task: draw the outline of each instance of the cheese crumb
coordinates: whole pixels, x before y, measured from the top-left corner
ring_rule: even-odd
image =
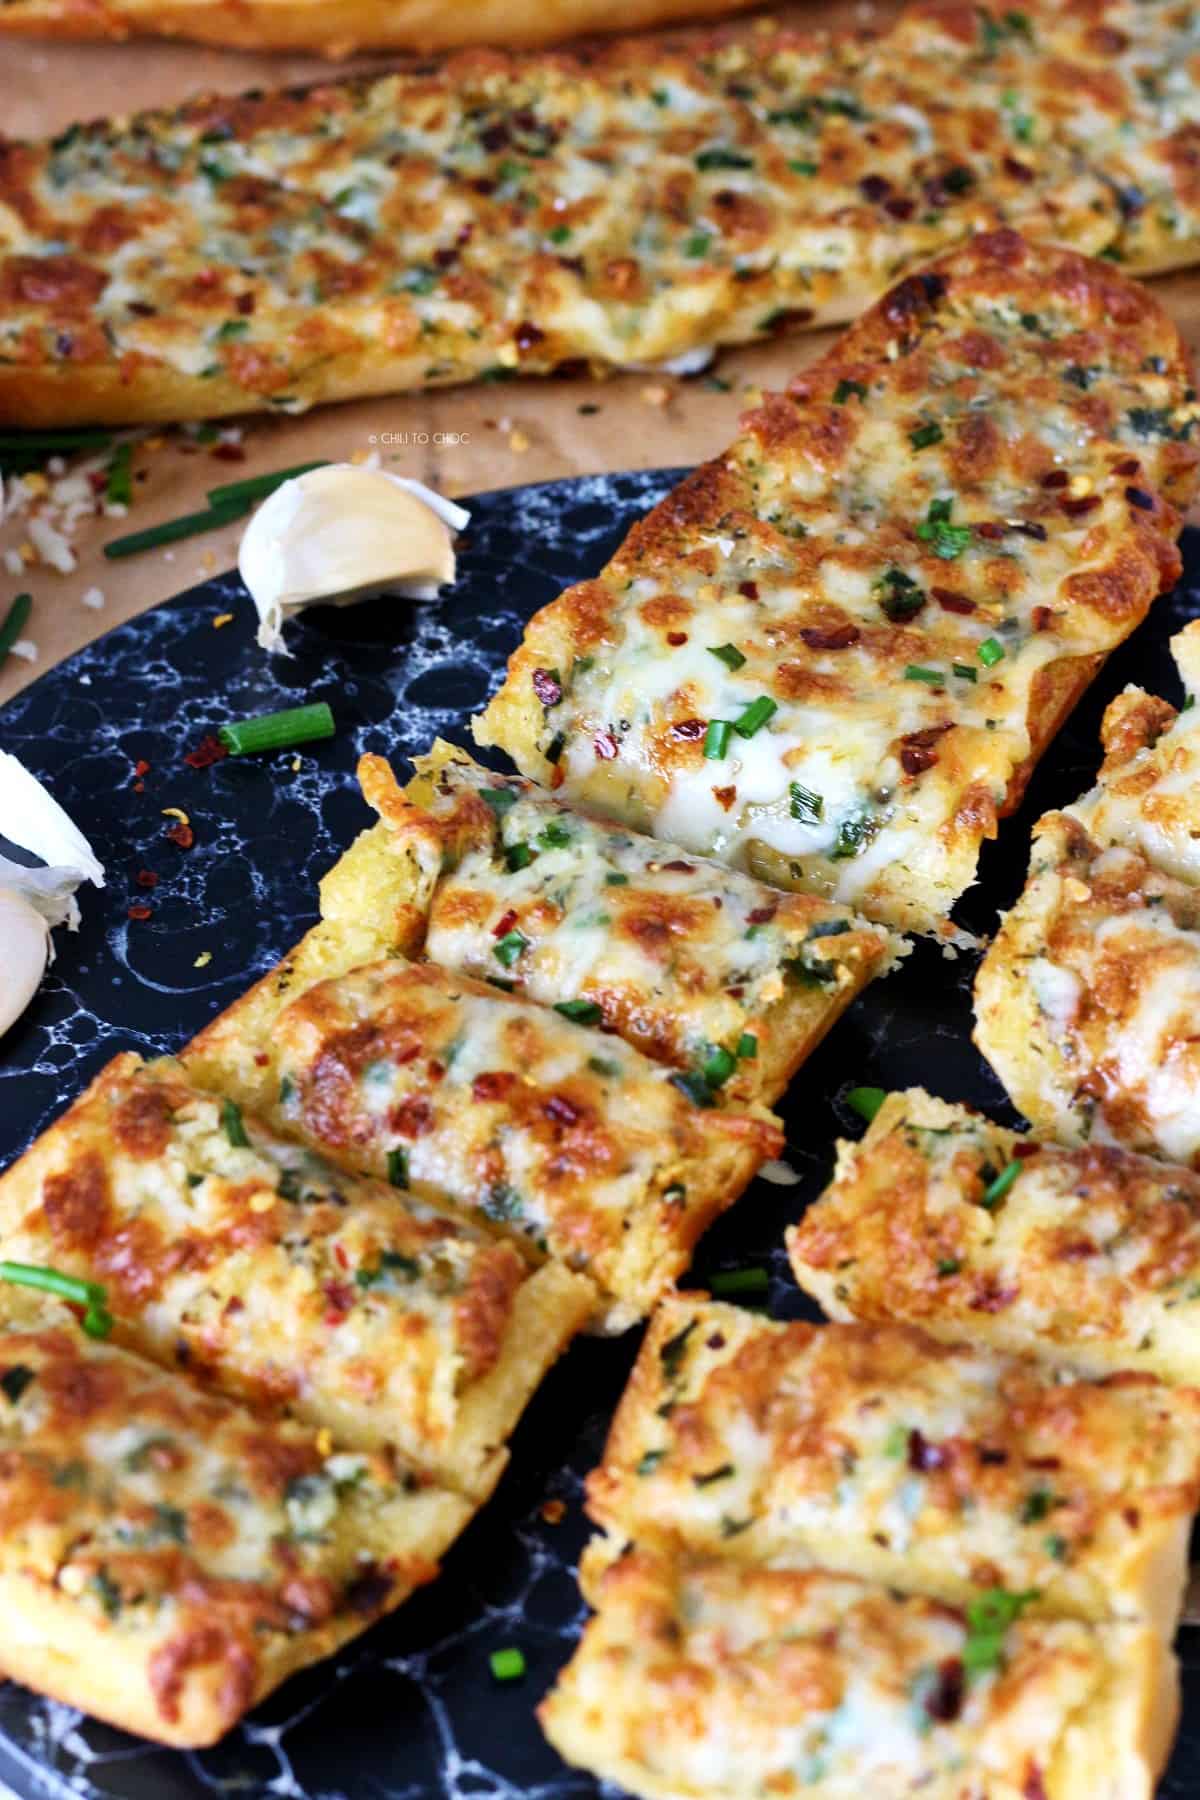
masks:
[[[105,604],[105,593],[97,586],[90,586],[81,596],[81,605],[94,610],[101,610]]]
[[[516,454],[523,454],[530,449],[530,440],[523,430],[517,428],[512,431],[508,440],[510,450]]]
[[[233,621],[234,615],[231,611],[215,615],[212,621],[213,629],[220,629]]]
[[[212,957],[211,951],[205,950],[198,955],[194,960],[193,967],[197,969],[201,969],[206,967],[211,963]]]
[[[332,1433],[327,1427],[323,1427],[316,1433],[315,1446],[319,1455],[323,1458],[327,1458],[332,1454],[334,1447],[334,1442]]]
[[[251,1196],[248,1203],[250,1211],[255,1214],[262,1215],[273,1209],[277,1197],[275,1193],[264,1189],[256,1192]]]

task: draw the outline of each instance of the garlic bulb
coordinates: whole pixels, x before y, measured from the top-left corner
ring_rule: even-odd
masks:
[[[316,602],[345,604],[388,589],[416,599],[433,599],[441,585],[454,581],[456,569],[453,536],[469,524],[470,514],[421,484],[375,468],[336,464],[315,469],[282,484],[251,517],[239,549],[239,571],[259,614],[258,642],[267,650],[283,650],[282,626],[286,618]]]
[[[0,751],[0,837],[38,856],[44,866],[28,867],[0,854],[0,1036],[21,1016],[37,989],[53,952],[51,927],[64,923],[75,930],[80,918],[74,891],[85,879],[103,888],[104,870],[86,839],[44,787],[15,757]]]

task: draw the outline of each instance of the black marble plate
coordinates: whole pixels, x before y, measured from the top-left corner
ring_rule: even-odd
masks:
[[[216,578],[120,628],[43,677],[0,712],[0,747],[20,755],[88,832],[110,875],[106,891],[82,890],[83,929],[58,936],[58,961],[32,1008],[0,1045],[0,1165],[25,1146],[113,1053],[171,1051],[239,993],[314,921],[317,879],[369,818],[352,776],[360,751],[421,752],[439,732],[469,743],[464,724],[495,683],[528,615],[569,582],[596,571],[630,523],[668,489],[672,471],[560,482],[478,497],[455,590],[436,607],[385,604],[310,612],[290,636],[294,656],[268,659],[253,644],[253,615],[236,576]],[[294,1679],[217,1749],[190,1755],[155,1749],[10,1684],[0,1686],[0,1775],[22,1800],[199,1800],[205,1796],[294,1800],[571,1800],[598,1792],[590,1779],[566,1769],[541,1738],[531,1711],[571,1649],[582,1617],[572,1569],[586,1532],[578,1497],[637,1348],[634,1334],[619,1342],[580,1341],[547,1380],[521,1425],[501,1490],[454,1550],[438,1582],[333,1660]],[[781,1232],[829,1175],[833,1135],[859,1128],[840,1097],[849,1083],[913,1084],[1007,1114],[1004,1097],[969,1041],[971,956],[952,962],[921,945],[899,974],[869,990],[800,1074],[785,1109],[799,1188],[754,1186],[702,1245],[698,1272],[762,1261],[772,1266],[771,1310],[781,1317],[806,1310],[785,1269]],[[1129,680],[1179,699],[1166,639],[1200,609],[1200,533],[1190,532],[1185,582],[1113,661],[1042,765],[1021,815],[1005,824],[960,912],[966,924],[987,930],[1022,885],[1031,823],[1045,807],[1075,797],[1096,769],[1101,708]],[[190,769],[183,756],[221,721],[325,697],[339,720],[337,739],[301,752]],[[1192,1800],[1200,1790],[1200,1631],[1183,1632],[1187,1720],[1159,1800]],[[489,1675],[489,1652],[510,1644],[525,1651],[527,1676],[500,1688]],[[189,813],[197,844],[183,852],[165,839],[165,806]],[[541,1516],[547,1499],[568,1503],[560,1524]],[[145,902],[151,918],[131,921],[127,909]]]

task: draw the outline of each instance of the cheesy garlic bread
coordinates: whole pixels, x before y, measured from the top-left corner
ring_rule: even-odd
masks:
[[[607,1328],[620,1330],[649,1310],[659,1292],[686,1268],[698,1237],[784,1142],[778,1122],[764,1107],[734,1108],[703,1077],[666,1070],[611,1035],[499,991],[522,950],[517,932],[496,938],[492,985],[394,956],[309,984],[314,963],[332,938],[328,924],[313,931],[295,954],[202,1033],[183,1054],[195,1080],[238,1101],[348,1169],[362,1170],[489,1221],[535,1255],[549,1255],[598,1284]]]
[[[674,1560],[637,1549],[607,1570],[580,1647],[538,1713],[548,1737],[566,1760],[649,1800],[843,1800],[1150,1800],[1179,1714],[1174,1660],[1159,1634],[1145,1627],[1020,1618],[1024,1597],[996,1590],[964,1611],[826,1573],[747,1568],[731,1561],[682,1556]]]
[[[302,91],[199,97],[174,110],[73,127],[51,141],[0,143],[0,422],[29,426],[202,418],[577,366],[701,365],[716,347],[853,317],[903,271],[979,228],[999,222],[1094,253],[1113,242],[1121,216],[1108,182],[1047,132],[1020,138],[985,59],[945,55],[935,88],[899,42],[801,36],[782,30],[745,41],[728,31],[690,43],[632,39],[591,51],[524,56],[486,50]],[[31,18],[28,0],[0,5],[0,32]]]
[[[571,589],[533,616],[500,690],[474,727],[478,741],[507,749],[522,771],[575,801],[786,886],[821,893],[898,927],[935,932],[974,874],[980,843],[1019,799],[1032,764],[1101,662],[1178,574],[1178,509],[1196,488],[1192,375],[1177,332],[1151,299],[1106,266],[1002,232],[983,235],[900,285],[790,387],[747,416],[729,452],[694,473],[636,528],[602,574]]]
[[[1107,710],[1102,733],[1106,755],[1095,787],[1079,801],[1038,822],[1026,888],[1006,917],[976,975],[976,1042],[1030,1122],[1066,1143],[1107,1141],[1190,1165],[1200,1160],[1200,734],[1194,702],[1200,683],[1200,623],[1192,623],[1171,643],[1189,696],[1181,712],[1138,689],[1127,689]]]
[[[1179,1620],[1193,1513],[1200,1502],[1200,1389],[1168,1388],[1145,1376],[1107,1382],[1077,1380],[1028,1360],[939,1342],[919,1330],[896,1324],[775,1324],[740,1308],[683,1296],[660,1303],[615,1418],[600,1467],[588,1478],[588,1513],[606,1532],[584,1553],[583,1592],[593,1599],[599,1573],[633,1543],[780,1567],[817,1566],[963,1606],[983,1588],[1037,1593],[1034,1611],[1092,1620],[1123,1619],[1152,1624],[1169,1641]]]
[[[505,1461],[503,1445],[546,1369],[595,1308],[592,1284],[555,1264],[533,1271],[515,1248],[380,1182],[349,1178],[316,1155],[269,1132],[228,1099],[221,1101],[190,1086],[175,1065],[121,1056],[0,1180],[0,1255],[104,1284],[117,1322],[117,1341],[269,1412],[281,1408],[308,1424],[328,1428],[348,1450],[393,1448],[443,1482],[478,1497],[490,1490]]]
[[[1106,1146],[1062,1148],[1008,1131],[970,1110],[914,1090],[889,1096],[861,1142],[839,1144],[835,1177],[823,1196],[787,1234],[795,1278],[833,1318],[916,1323],[933,1335],[1036,1356],[1095,1375],[1145,1371],[1170,1381],[1200,1385],[1200,1174]]]
[[[65,1306],[34,1307],[0,1283],[0,1600],[5,1628],[0,1658],[5,1674],[121,1727],[182,1747],[213,1744],[246,1710],[293,1671],[327,1655],[436,1574],[438,1559],[472,1515],[472,1501],[423,1480],[388,1454],[352,1454],[296,1423],[257,1420],[239,1406],[84,1333]]]
[[[813,896],[782,893],[727,867],[571,809],[525,780],[497,776],[441,741],[415,762],[417,775],[402,791],[382,758],[366,756],[358,768],[365,795],[382,822],[360,838],[322,882],[322,908],[327,919],[379,921],[382,949],[418,950],[442,968],[486,980],[496,969],[496,940],[517,931],[525,944],[508,972],[515,994],[617,1035],[652,1058],[688,1072],[738,1103],[773,1102],[843,1009],[897,952],[887,932]]]

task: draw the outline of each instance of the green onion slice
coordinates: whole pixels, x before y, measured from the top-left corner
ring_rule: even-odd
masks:
[[[216,735],[231,755],[251,754],[294,747],[302,743],[333,737],[336,728],[332,713],[327,703],[319,702],[221,726]]]
[[[873,1121],[886,1099],[886,1091],[880,1087],[859,1086],[851,1089],[846,1096],[846,1103],[869,1124]]]
[[[250,502],[226,502],[221,506],[178,517],[142,531],[113,540],[103,545],[103,553],[107,559],[120,559],[212,530],[241,518],[249,509]]]
[[[980,1198],[980,1204],[988,1209],[994,1208],[1009,1192],[1015,1183],[1021,1171],[1021,1164],[1019,1160],[1014,1159],[991,1181]]]
[[[708,646],[709,653],[719,660],[732,671],[736,671],[745,665],[747,659],[743,653],[730,643],[718,646]]]
[[[993,636],[985,640],[979,645],[977,653],[979,661],[986,667],[991,667],[1005,658],[1005,651],[998,639]]]
[[[732,727],[744,740],[753,737],[774,715],[778,709],[778,704],[772,697],[760,696],[750,703],[739,717],[732,722]]]
[[[88,1335],[97,1338],[107,1337],[112,1330],[113,1320],[107,1309],[107,1290],[103,1285],[72,1276],[52,1268],[9,1261],[0,1261],[0,1279],[51,1294],[71,1304],[84,1308],[83,1328]]]
[[[580,1025],[591,1026],[601,1022],[603,1018],[603,1009],[598,1003],[580,998],[554,1004],[554,1010],[564,1017]]]
[[[704,757],[708,760],[723,760],[728,752],[729,742],[733,727],[728,721],[714,719],[708,725],[704,741]]]
[[[247,506],[267,497],[287,481],[321,467],[328,466],[326,459],[308,462],[208,489],[207,498],[211,507],[218,508],[234,504]]]
[[[505,1682],[517,1680],[523,1677],[526,1671],[526,1664],[523,1652],[518,1647],[507,1647],[491,1653],[489,1661],[491,1672],[495,1680]]]
[[[760,1294],[768,1291],[770,1282],[769,1272],[765,1267],[757,1266],[716,1272],[709,1279],[710,1292],[715,1296],[735,1294]]]

